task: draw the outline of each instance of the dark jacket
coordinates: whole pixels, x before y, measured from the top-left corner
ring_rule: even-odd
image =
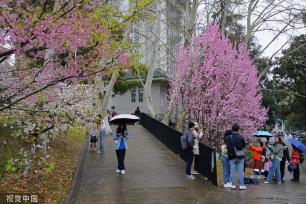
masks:
[[[191,130],[187,130],[186,135],[187,139],[186,137],[187,145],[187,149],[192,150],[193,148],[194,143],[195,145],[194,137]]]
[[[140,110],[136,109],[134,113],[134,115],[139,116],[140,116],[141,112]]]
[[[226,137],[226,141],[228,156],[229,160],[235,159],[236,157],[234,148],[235,146],[237,150],[243,150],[241,149],[245,148],[245,140],[239,133],[235,132],[233,132],[232,135],[230,135]]]
[[[290,161],[289,150],[287,145],[283,145],[283,153],[282,162],[286,162],[286,159],[289,163]]]

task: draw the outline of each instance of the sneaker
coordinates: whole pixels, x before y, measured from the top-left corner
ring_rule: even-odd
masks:
[[[236,190],[236,186],[234,185],[232,185],[231,189],[234,190]]]
[[[121,174],[124,175],[125,175],[125,170],[121,170]]]
[[[296,179],[292,179],[289,181],[296,181]]]
[[[280,185],[283,183],[281,182],[276,183],[279,185]]]
[[[225,185],[224,183],[224,188],[232,188],[232,184],[230,183],[226,183]]]
[[[189,179],[194,180],[196,178],[192,175],[186,175],[186,178]]]
[[[196,175],[200,174],[197,172],[199,171],[192,171],[191,174]]]
[[[116,173],[120,173],[122,171],[118,169],[117,168]]]
[[[266,184],[270,184],[270,182],[268,181],[263,182]]]
[[[239,186],[240,190],[246,190],[248,188],[245,186],[240,186],[240,188]]]

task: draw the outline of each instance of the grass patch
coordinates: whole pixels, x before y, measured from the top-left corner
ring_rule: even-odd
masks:
[[[217,178],[218,186],[223,186],[224,182],[223,181],[223,170],[222,163],[221,159],[218,158],[216,162],[217,162]],[[252,175],[252,170],[253,172],[252,168],[248,167],[246,167],[245,170],[245,177],[248,177]]]
[[[222,162],[220,158],[219,157],[216,161],[217,165],[217,180],[218,186],[224,185],[223,184],[223,173]]]
[[[28,149],[29,149],[29,145],[25,143],[22,142],[19,137],[18,137],[14,134],[14,130],[9,127],[4,127],[3,124],[0,124],[0,176],[0,183],[3,178],[4,174],[8,172],[16,172],[16,173],[20,170],[19,167],[19,162],[22,158],[22,156],[20,153],[21,148]]]
[[[43,199],[45,203],[54,204],[64,203],[64,201],[70,192],[74,171],[79,159],[81,149],[84,143],[86,135],[84,129],[71,129],[64,134],[66,135],[61,135],[50,140],[48,152],[49,158],[44,161],[36,160],[33,161],[29,174],[27,178],[21,176],[21,173],[14,173],[6,174],[0,185],[0,193],[38,193]]]

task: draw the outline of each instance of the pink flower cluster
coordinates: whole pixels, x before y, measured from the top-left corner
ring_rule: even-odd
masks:
[[[181,104],[183,111],[189,114],[191,119],[199,122],[203,129],[205,137],[203,142],[212,145],[219,146],[221,142],[224,131],[231,128],[233,123],[237,123],[241,126],[243,135],[249,137],[253,132],[262,127],[267,119],[267,110],[261,105],[262,95],[256,66],[252,62],[247,47],[243,42],[236,48],[220,30],[218,25],[209,25],[203,34],[197,37],[191,45],[181,50],[177,59],[177,74],[171,81],[171,88],[170,92],[172,100],[170,103],[175,104]]]
[[[25,0],[3,0],[0,4],[0,23],[1,27],[0,34],[0,66],[4,61],[11,60],[10,66],[6,65],[0,72],[0,86],[3,90],[0,96],[5,101],[13,102],[38,91],[44,87],[53,85],[66,80],[73,83],[79,83],[80,79],[91,80],[95,73],[100,73],[103,68],[100,62],[108,62],[115,58],[120,58],[116,63],[128,64],[129,59],[120,47],[112,48],[111,30],[107,28],[106,22],[99,22],[92,16],[101,4],[97,1],[55,1],[54,5],[49,1],[38,1],[35,3]],[[2,108],[0,100],[0,109]]]

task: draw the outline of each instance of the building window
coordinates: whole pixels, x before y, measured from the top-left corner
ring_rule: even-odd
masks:
[[[136,102],[136,90],[132,90],[131,93],[131,102]]]
[[[143,102],[143,89],[139,89],[139,102]]]

